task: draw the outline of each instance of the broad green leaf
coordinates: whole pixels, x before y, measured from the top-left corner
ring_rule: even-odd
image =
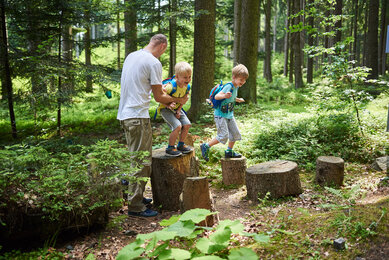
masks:
[[[163,253],[161,252],[164,252],[169,245],[169,242],[166,242],[160,245],[156,248],[150,253],[147,255],[150,257],[158,256],[159,255]]]
[[[176,233],[174,232],[166,231],[168,230],[165,229],[161,230],[146,234],[140,234],[136,237],[144,241],[150,239],[154,239],[157,241],[161,241],[159,240],[165,241],[173,239],[176,235]]]
[[[161,253],[158,258],[158,259],[162,260],[169,259],[181,260],[190,259],[191,255],[191,254],[189,251],[181,249],[175,248],[171,248],[173,249],[166,250]]]
[[[223,244],[229,241],[230,239],[231,233],[231,229],[228,227],[223,228],[225,229],[219,229],[215,232],[209,236],[210,241],[216,244]]]
[[[196,228],[195,224],[191,221],[178,221],[167,228],[168,231],[171,232],[175,232],[177,236],[184,237],[186,237],[190,235],[194,232]]]
[[[211,244],[212,245],[214,244],[207,238],[201,238],[197,241],[196,246],[196,248],[200,250],[200,252],[204,253],[208,253],[208,250]]]
[[[219,260],[224,259],[217,256],[201,256],[199,257],[192,258],[192,260]]]
[[[262,234],[255,234],[252,236],[255,241],[259,243],[264,243],[266,244],[270,242],[270,237],[268,235]]]
[[[211,254],[221,251],[227,248],[228,247],[228,243],[224,243],[226,244],[213,244],[209,246],[208,253]]]
[[[258,258],[258,257],[255,252],[251,249],[247,248],[240,248],[238,249],[233,249],[230,251],[230,255],[228,257],[229,260],[242,260],[240,259],[249,260],[257,260]]]
[[[244,225],[238,220],[233,221],[228,219],[220,222],[216,229],[223,229],[223,228],[228,226],[233,234],[240,234],[244,229]]]
[[[183,213],[180,218],[181,221],[192,220],[194,223],[198,223],[204,220],[208,215],[217,214],[212,212],[206,209],[202,209],[196,208],[197,209],[192,209]]]
[[[163,226],[169,226],[175,223],[179,220],[180,216],[179,215],[175,215],[169,218],[170,219],[165,219],[160,222],[160,225]]]
[[[96,259],[94,255],[91,253],[87,256],[86,260],[95,260]]]
[[[138,246],[140,245],[136,241],[126,246],[120,250],[116,258],[116,260],[127,260],[134,259],[140,256],[145,250],[144,248]]]

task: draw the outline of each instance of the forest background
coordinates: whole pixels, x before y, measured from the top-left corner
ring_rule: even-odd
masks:
[[[110,209],[114,204],[115,199],[102,192],[98,200],[88,200],[105,189],[106,182],[97,183],[92,192],[88,178],[80,179],[78,174],[87,168],[86,155],[92,153],[98,156],[101,169],[119,175],[127,171],[130,166],[120,143],[124,143],[116,117],[119,96],[121,67],[127,54],[146,45],[151,36],[156,33],[165,33],[169,40],[168,49],[161,59],[164,77],[173,76],[175,62],[186,61],[193,65],[192,91],[190,101],[184,106],[194,125],[192,135],[210,138],[214,133],[211,113],[204,101],[212,87],[221,81],[230,81],[232,67],[240,62],[249,68],[250,77],[238,94],[247,101],[236,112],[246,137],[237,148],[243,151],[250,164],[276,159],[287,159],[295,161],[306,171],[312,171],[318,154],[339,156],[351,163],[368,164],[377,157],[386,155],[389,149],[386,130],[388,77],[387,34],[389,12],[386,0],[324,0],[251,0],[139,1],[135,0],[43,1],[1,0],[1,22],[0,47],[1,67],[0,148],[1,176],[1,223],[11,228],[6,213],[11,208],[41,208],[55,221],[67,210],[81,217],[97,208]],[[200,169],[215,178],[218,172],[212,172],[213,165],[203,165]],[[162,135],[168,133],[157,118],[154,130]],[[164,137],[155,137],[154,147],[160,147],[166,144]],[[215,165],[222,153],[220,149],[211,160]],[[157,104],[152,102],[149,115],[153,116]],[[111,157],[104,157],[105,152],[117,149]],[[68,190],[62,191],[59,182]]]

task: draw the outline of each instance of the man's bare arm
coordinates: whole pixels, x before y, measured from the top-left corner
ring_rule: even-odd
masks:
[[[155,100],[160,103],[167,104],[173,102],[181,104],[185,104],[188,100],[188,95],[184,95],[186,96],[180,98],[172,97],[164,92],[162,88],[162,85],[152,85],[152,90],[154,97]]]

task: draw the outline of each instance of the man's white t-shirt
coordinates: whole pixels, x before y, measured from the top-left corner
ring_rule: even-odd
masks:
[[[121,94],[117,118],[119,120],[123,120],[131,118],[149,118],[149,106],[151,98],[151,85],[162,85],[162,65],[159,60],[148,51],[142,49],[129,54],[126,58],[124,62],[121,77]]]

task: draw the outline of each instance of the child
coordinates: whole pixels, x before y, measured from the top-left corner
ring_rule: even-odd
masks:
[[[249,75],[247,68],[243,65],[239,64],[232,69],[232,81],[224,85],[222,89],[215,97],[216,100],[222,100],[221,105],[217,107],[214,107],[214,118],[217,130],[217,136],[208,143],[203,143],[200,147],[204,160],[209,161],[208,155],[210,147],[219,143],[225,144],[229,139],[228,147],[225,153],[225,158],[240,158],[242,155],[233,151],[233,147],[236,141],[241,140],[241,135],[237,126],[233,113],[235,102],[239,103],[244,102],[244,98],[237,98],[238,90],[246,81]]]
[[[184,104],[174,103],[166,104],[160,104],[159,110],[161,115],[164,120],[170,127],[172,131],[169,137],[169,144],[165,151],[168,156],[179,156],[183,153],[184,155],[192,151],[192,148],[184,144],[185,139],[191,126],[191,123],[182,109]],[[164,91],[173,97],[183,97],[188,94],[188,91],[190,86],[189,84],[191,80],[192,70],[191,66],[186,62],[180,62],[175,65],[175,78],[170,82],[164,86]],[[175,143],[177,139],[179,136],[179,141],[177,147],[175,147]],[[176,88],[172,85],[176,83]]]

